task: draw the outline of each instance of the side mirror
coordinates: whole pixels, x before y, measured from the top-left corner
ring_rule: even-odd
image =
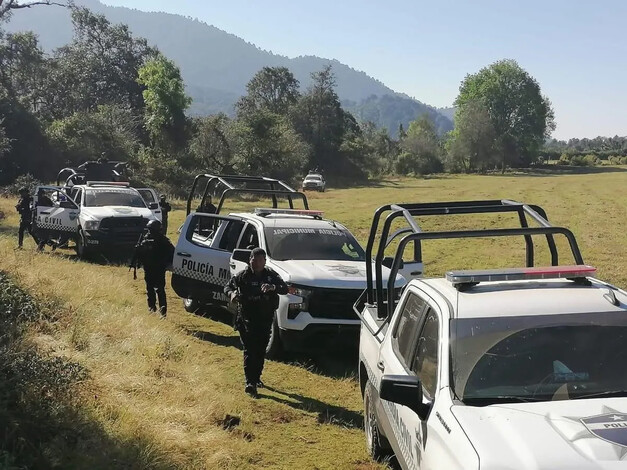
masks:
[[[155,202],[148,204],[149,209],[154,210],[158,209],[159,208],[159,204]]]
[[[418,415],[421,420],[425,420],[428,415],[430,407],[422,403],[423,396],[422,393],[422,387],[420,381],[416,376],[394,375],[383,375],[381,382],[379,396],[382,399],[408,407]]]
[[[394,259],[393,257],[387,256],[389,257],[384,257],[381,264],[389,269],[391,269]],[[404,261],[401,259],[399,266],[399,269],[402,269],[404,266]]]
[[[60,207],[66,209],[76,209],[76,205],[73,202],[69,201],[65,200],[67,201],[60,201],[59,204]]]
[[[248,264],[250,260],[250,255],[252,250],[244,249],[235,249],[232,254],[231,258],[235,261],[243,262],[244,263]]]

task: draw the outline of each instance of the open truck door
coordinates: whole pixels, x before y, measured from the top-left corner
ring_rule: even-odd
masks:
[[[79,209],[76,203],[67,195],[63,189],[57,186],[37,186],[34,201],[35,206],[34,210],[33,227],[35,231],[45,235],[48,238],[55,238],[63,236],[69,236],[74,237],[77,233]]]
[[[231,278],[230,263],[232,252],[236,247],[245,223],[236,217],[218,215],[214,214],[192,213],[187,218],[183,226],[175,250],[173,264],[172,286],[177,295],[185,300],[185,308],[189,311],[196,311],[203,305],[211,305],[226,306],[229,301],[228,297],[224,292],[224,288]]]

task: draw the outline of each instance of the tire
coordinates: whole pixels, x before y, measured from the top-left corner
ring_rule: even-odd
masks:
[[[188,297],[188,298],[183,299],[183,305],[186,312],[192,313],[196,313],[200,310],[201,306],[199,301],[198,303],[198,301]]]
[[[266,357],[270,359],[277,359],[281,357],[284,351],[283,346],[281,342],[278,324],[276,314],[275,312],[274,318],[271,329],[270,339],[266,348]]]
[[[76,242],[76,250],[77,254],[80,259],[88,259],[90,253],[90,249],[87,244],[86,238],[82,229],[79,229],[78,236]]]
[[[381,432],[377,423],[374,408],[374,404],[373,400],[376,393],[373,385],[368,381],[366,385],[364,396],[364,428],[366,439],[366,444],[368,452],[373,459],[380,461],[391,455],[392,451],[388,440]]]

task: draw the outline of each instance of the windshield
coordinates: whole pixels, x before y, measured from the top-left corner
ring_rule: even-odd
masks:
[[[365,252],[352,235],[346,230],[329,226],[329,228],[302,228],[266,227],[265,232],[269,256],[276,260],[324,260],[365,261]]]
[[[146,204],[140,195],[132,191],[124,190],[108,189],[104,190],[101,189],[97,190],[86,190],[85,195],[85,206],[90,207],[117,206],[123,206],[145,208]]]
[[[314,176],[309,176],[305,178],[308,181],[320,181],[321,179],[320,177]]]
[[[462,319],[453,320],[451,324],[453,364],[453,382],[456,395],[467,404],[483,405],[504,402],[563,400],[597,396],[627,396],[627,319],[624,312],[595,313],[581,314]]]

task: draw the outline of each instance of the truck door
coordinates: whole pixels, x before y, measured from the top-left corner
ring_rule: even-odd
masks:
[[[173,262],[172,286],[177,295],[185,299],[192,299],[204,304],[228,305],[228,298],[223,291],[231,276],[229,264],[232,251],[236,248],[241,232],[244,226],[244,222],[238,218],[211,214],[191,213],[187,218],[182,228],[176,247]]]
[[[246,250],[251,250],[260,246],[259,243],[258,229],[250,222],[245,225],[236,247],[237,249]],[[231,257],[229,266],[231,275],[235,275],[247,267],[249,263],[248,260],[239,260]]]
[[[411,367],[414,361],[418,347],[418,337],[422,329],[427,308],[427,302],[414,291],[409,291],[403,301],[401,314],[382,344],[376,372],[379,381],[383,374],[400,375],[413,374]],[[381,399],[377,401],[379,408],[377,415],[383,417],[381,424],[388,438],[403,468],[417,469],[422,453],[422,432],[419,417],[407,407]]]
[[[153,189],[147,188],[136,188],[152,212],[155,217],[160,221],[162,221],[162,213],[161,208],[159,204],[159,200],[156,193]]]
[[[53,186],[38,186],[36,190],[34,201],[35,205],[34,226],[37,231],[46,233],[49,237],[54,238],[64,235],[74,235],[77,231],[77,221],[79,209],[75,202],[68,196],[62,188]]]

